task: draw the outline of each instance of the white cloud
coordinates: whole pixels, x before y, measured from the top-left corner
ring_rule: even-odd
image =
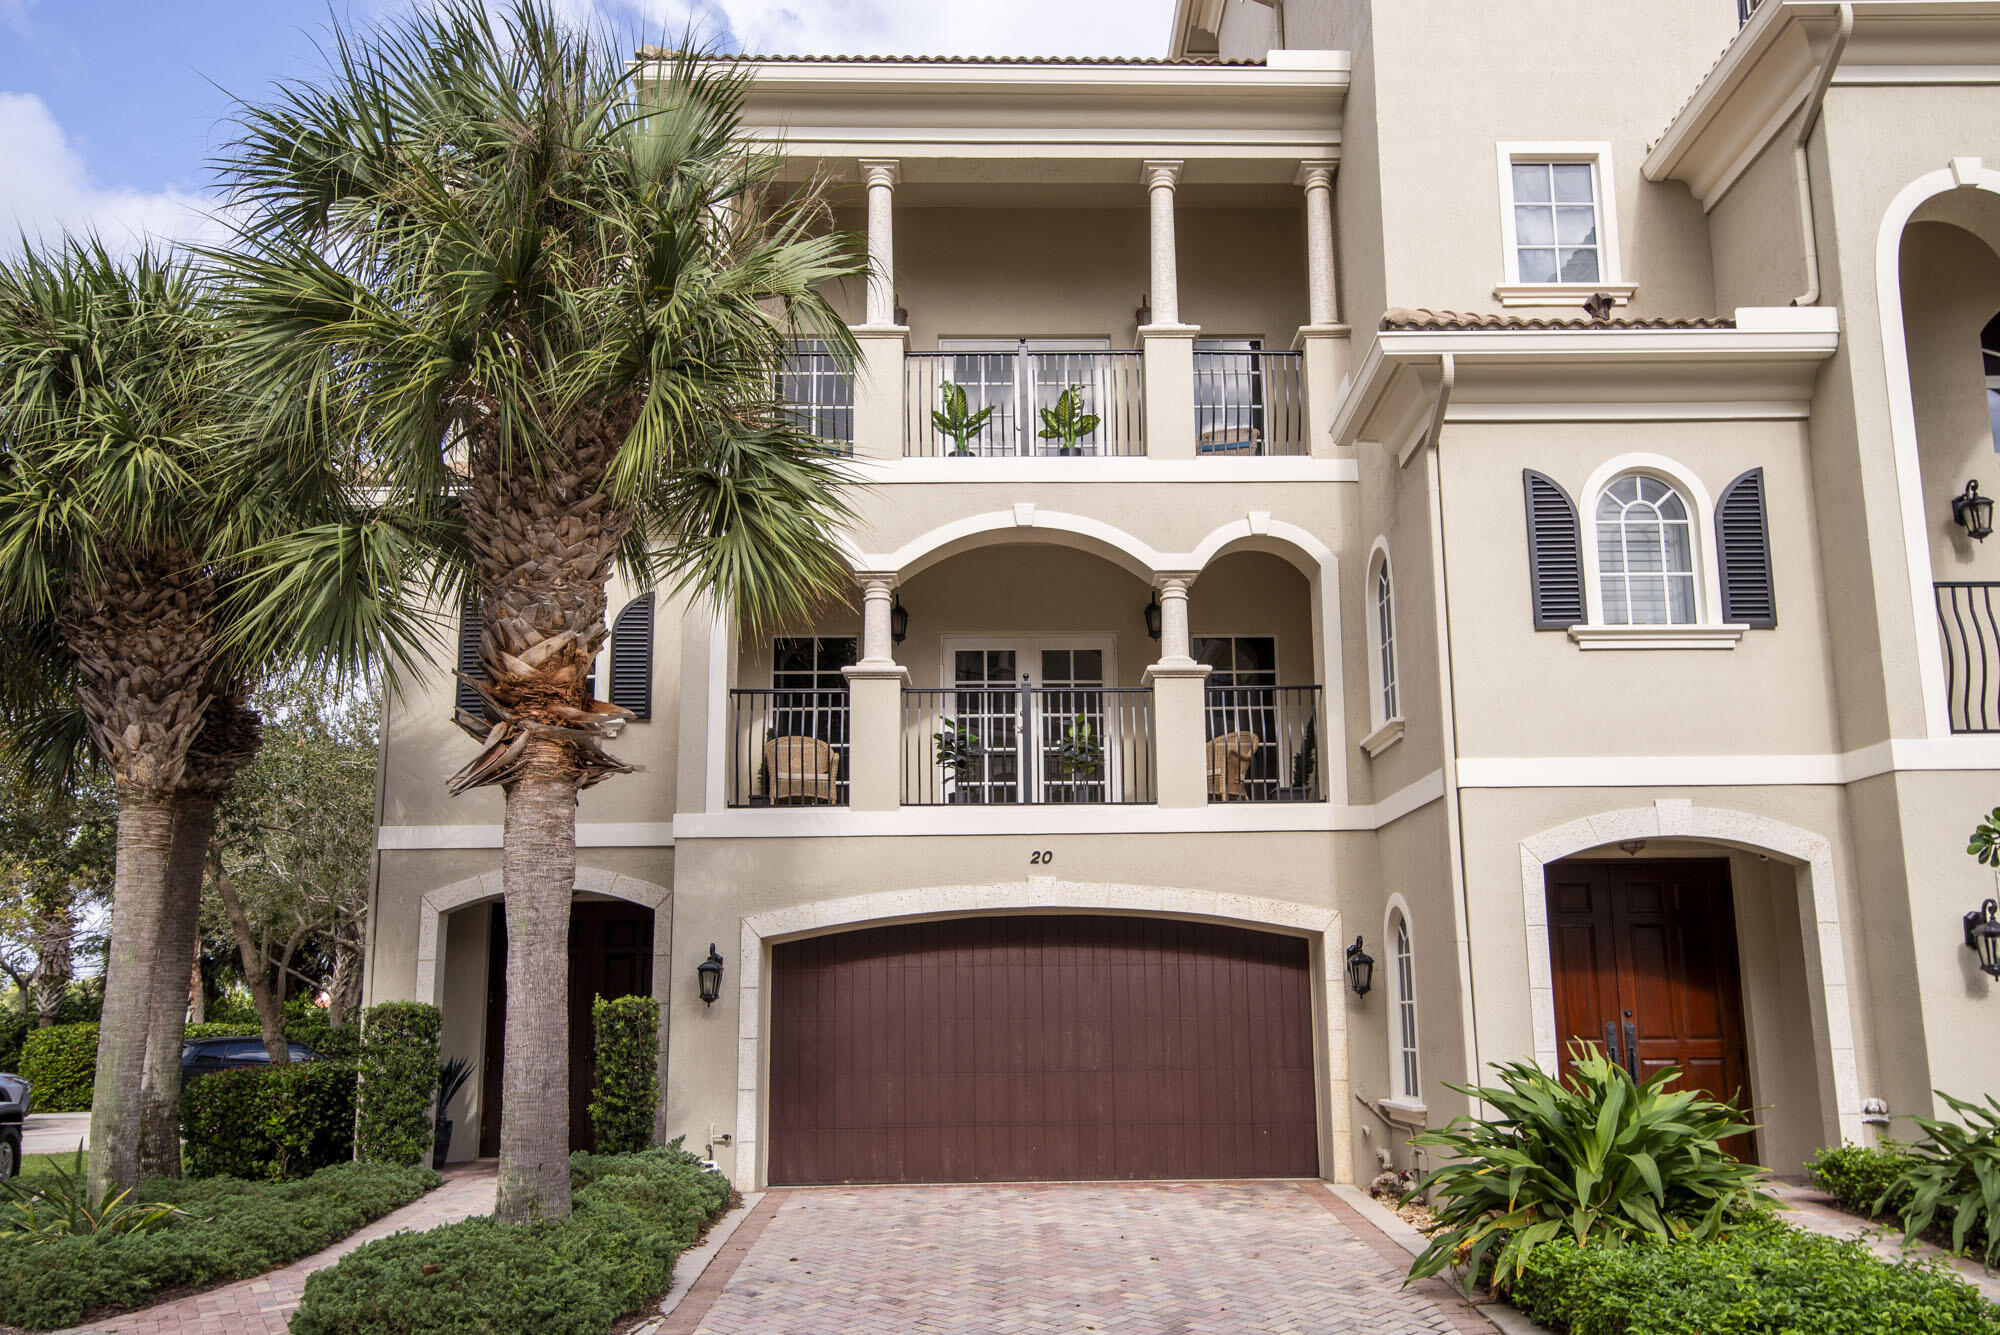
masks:
[[[16,251],[21,233],[47,243],[64,232],[96,231],[113,250],[129,251],[145,236],[177,240],[214,239],[223,231],[208,215],[212,202],[195,193],[173,188],[149,191],[103,187],[92,180],[86,164],[42,100],[32,94],[0,92],[0,255]]]

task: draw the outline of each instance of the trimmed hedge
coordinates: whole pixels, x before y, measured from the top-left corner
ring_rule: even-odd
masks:
[[[94,1022],[80,1022],[29,1031],[24,1041],[19,1074],[33,1086],[33,1106],[37,1112],[89,1111],[94,1089],[94,1071],[98,1040],[98,1025]]]
[[[484,1216],[417,1234],[402,1233],[361,1246],[333,1266],[308,1276],[302,1305],[290,1323],[293,1335],[439,1335],[443,1332],[479,1331],[489,1335],[603,1335],[620,1317],[639,1310],[667,1287],[674,1259],[725,1206],[731,1193],[725,1179],[679,1148],[679,1140],[669,1147],[626,1155],[572,1155],[574,1211],[566,1220],[507,1226]]]
[[[596,1069],[593,1095],[589,1110],[597,1152],[608,1155],[635,1152],[651,1145],[656,1104],[658,1003],[648,995],[606,999],[600,996],[593,1003]]]
[[[257,1275],[326,1247],[438,1185],[441,1179],[428,1169],[342,1163],[295,1183],[250,1182],[231,1178],[196,1180],[149,1179],[135,1191],[135,1200],[172,1202],[196,1217],[140,1234],[79,1234],[38,1243],[0,1234],[0,1322],[35,1330],[53,1329],[145,1305],[163,1290],[196,1289]]]
[[[1509,1297],[1527,1316],[1559,1335],[1758,1335],[1808,1331],[1816,1335],[1992,1335],[2000,1326],[2000,1309],[1938,1263],[1891,1263],[1878,1259],[1859,1242],[1841,1241],[1767,1221],[1717,1241],[1579,1248],[1567,1237],[1534,1249]]]
[[[182,1096],[181,1110],[187,1172],[194,1177],[228,1176],[277,1180],[301,1178],[353,1157],[356,1075],[352,1062],[318,1061],[220,1071],[189,1082]]]
[[[363,1161],[405,1164],[422,1163],[434,1148],[435,1128],[429,1111],[439,1075],[440,1010],[433,1004],[391,1001],[368,1008],[362,1018],[359,1066],[359,1111],[356,1134],[356,1157]]]
[[[1887,1141],[1879,1147],[1848,1145],[1820,1150],[1808,1160],[1806,1166],[1814,1184],[1836,1200],[1846,1210],[1867,1217],[1901,1218],[1901,1206],[1908,1200],[1908,1191],[1885,1203],[1884,1211],[1878,1213],[1874,1207],[1905,1169],[1914,1161],[1906,1146]]]

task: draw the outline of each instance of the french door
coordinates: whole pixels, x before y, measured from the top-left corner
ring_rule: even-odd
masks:
[[[1115,677],[1111,637],[1009,638],[950,638],[944,642],[944,686],[951,691],[957,726],[977,737],[977,757],[970,774],[957,780],[955,801],[987,804],[1105,802],[1116,787],[1123,749],[1116,718],[1107,710],[1105,691]]]

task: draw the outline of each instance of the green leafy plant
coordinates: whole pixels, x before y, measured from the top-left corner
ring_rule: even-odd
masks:
[[[939,396],[942,407],[932,410],[931,419],[934,429],[955,444],[950,453],[955,456],[971,455],[970,442],[985,429],[995,410],[992,405],[971,412],[966,387],[947,380],[940,385]]]
[[[1535,1249],[1508,1296],[1517,1308],[1544,1328],[1573,1335],[1774,1335],[1779,1332],[1819,1335],[1989,1335],[2000,1326],[2000,1309],[1938,1261],[1893,1263],[1874,1256],[1863,1243],[1807,1233],[1765,1217],[1723,1238],[1665,1244],[1649,1240],[1621,1247],[1583,1246],[1564,1236]]]
[[[946,718],[933,736],[936,764],[963,785],[971,783],[977,775],[980,759],[984,754],[983,742],[977,731],[970,724],[959,724]]]
[[[2000,808],[1995,808],[1977,826],[1970,837],[1967,852],[1983,865],[2000,868]]]
[[[1070,385],[1063,390],[1052,407],[1039,410],[1038,415],[1042,425],[1038,438],[1056,442],[1058,454],[1069,455],[1079,453],[1079,442],[1098,428],[1102,418],[1087,411],[1085,405],[1086,388],[1081,385]]]
[[[425,1003],[393,1002],[372,1006],[363,1013],[359,1068],[356,1157],[364,1161],[410,1165],[419,1164],[434,1147],[435,1129],[430,1114],[440,1066],[439,1047],[441,1016],[437,1007]]]
[[[34,1087],[34,1109],[44,1112],[84,1111],[91,1108],[99,1027],[94,1021],[31,1030],[24,1040],[19,1074]]]
[[[226,1176],[273,1179],[301,1178],[354,1156],[356,1075],[352,1062],[323,1060],[220,1071],[190,1082],[182,1095],[181,1112],[186,1170],[194,1177]]]
[[[1756,1189],[1762,1170],[1739,1161],[1721,1148],[1721,1141],[1756,1129],[1732,1107],[1691,1090],[1669,1090],[1680,1073],[1670,1068],[1640,1084],[1593,1045],[1576,1044],[1569,1077],[1559,1081],[1528,1061],[1496,1064],[1502,1083],[1496,1087],[1448,1086],[1497,1110],[1492,1118],[1459,1117],[1445,1129],[1415,1136],[1410,1144],[1442,1150],[1450,1161],[1423,1177],[1411,1194],[1432,1193],[1438,1224],[1409,1272],[1412,1280],[1436,1274],[1450,1264],[1464,1266],[1466,1292],[1490,1272],[1494,1289],[1505,1291],[1538,1247],[1561,1235],[1583,1243],[1717,1238],[1772,1198]]]
[[[140,1202],[133,1199],[131,1190],[115,1193],[96,1206],[91,1203],[85,1179],[85,1155],[80,1143],[69,1166],[53,1163],[30,1179],[0,1179],[0,1236],[24,1237],[38,1243],[72,1235],[93,1234],[140,1233],[189,1216],[186,1212],[169,1202]]]
[[[1317,765],[1316,717],[1309,717],[1306,722],[1300,750],[1291,758],[1290,785],[1293,789],[1304,790],[1310,788]]]
[[[636,1152],[651,1144],[657,1095],[658,1004],[651,996],[630,996],[613,999],[597,997],[593,1004],[596,1068],[593,1095],[589,1110],[598,1152],[606,1154]]]
[[[1909,1193],[1895,1189],[1911,1158],[1908,1146],[1886,1141],[1877,1147],[1847,1145],[1819,1150],[1807,1160],[1806,1167],[1814,1184],[1833,1198],[1845,1209],[1865,1215],[1900,1218]],[[1876,1208],[1879,1201],[1885,1208],[1879,1212]]]
[[[434,1112],[434,1146],[432,1162],[434,1167],[442,1168],[447,1160],[450,1146],[452,1123],[449,1113],[449,1106],[463,1088],[472,1073],[471,1063],[464,1057],[454,1056],[445,1060],[440,1066]]]
[[[1079,713],[1065,725],[1057,745],[1052,753],[1054,765],[1062,778],[1088,777],[1101,772],[1105,757],[1101,736],[1084,715]]]
[[[1988,1095],[1983,1105],[1937,1092],[1961,1121],[1911,1116],[1926,1138],[1910,1147],[1908,1164],[1874,1204],[1873,1211],[1879,1213],[1900,1196],[1907,1196],[1900,1207],[1907,1238],[1914,1239],[1937,1223],[1950,1220],[1950,1248],[1957,1253],[1983,1234],[1986,1265],[2000,1265],[2000,1097]]]

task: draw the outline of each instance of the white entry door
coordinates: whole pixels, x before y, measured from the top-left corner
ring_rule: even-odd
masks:
[[[959,800],[991,804],[1103,802],[1115,783],[1121,749],[1107,715],[1105,689],[1116,681],[1112,637],[946,637],[943,646],[943,686],[953,692],[952,704],[959,728],[971,728],[979,740],[980,760],[971,779],[958,781]]]

